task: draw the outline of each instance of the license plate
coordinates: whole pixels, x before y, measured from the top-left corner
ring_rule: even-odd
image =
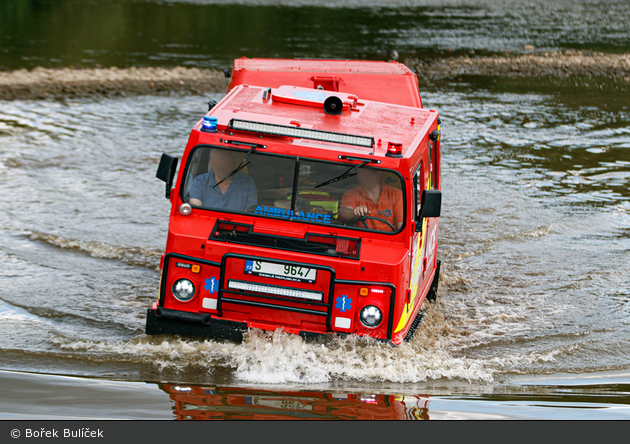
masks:
[[[245,269],[245,274],[255,275],[297,282],[314,283],[316,280],[317,270],[313,268],[304,267],[293,265],[288,265],[252,260],[246,260]]]

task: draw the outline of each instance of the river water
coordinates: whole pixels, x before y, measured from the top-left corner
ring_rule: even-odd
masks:
[[[425,107],[438,110],[443,118],[443,208],[439,236],[442,271],[437,303],[430,306],[413,342],[394,347],[352,337],[314,344],[284,333],[249,332],[242,344],[184,339],[172,336],[147,337],[143,334],[146,309],[156,298],[159,278],[158,263],[165,244],[169,206],[155,172],[162,151],[181,157],[191,126],[205,113],[207,101],[222,95],[76,99],[63,101],[0,101],[0,371],[0,418],[113,417],[140,418],[255,417],[317,417],[333,411],[337,417],[421,419],[478,418],[630,418],[630,108],[629,101],[604,80],[555,83],[464,77],[452,82],[420,83]],[[125,7],[200,8],[199,2],[120,2],[111,2]],[[584,38],[584,44],[598,45],[615,40],[617,17],[611,15],[607,38]],[[72,1],[48,2],[52,8],[60,5],[73,12]],[[483,27],[490,27],[497,14],[480,20]],[[284,13],[302,8],[273,6]],[[364,43],[348,39],[344,44],[360,47]],[[504,40],[519,41],[516,35],[504,34]],[[466,35],[460,28],[442,33]],[[511,20],[515,14],[503,8],[503,15]],[[9,55],[0,62],[11,66]]]
[[[630,9],[626,0],[229,0],[3,0],[0,4],[0,68],[84,66],[126,66],[175,65],[228,68],[237,57],[329,57],[386,60],[396,51],[401,58],[409,54],[430,57],[450,52],[463,54],[473,49],[478,53],[523,52],[526,44],[541,50],[586,49],[609,52],[630,52]]]

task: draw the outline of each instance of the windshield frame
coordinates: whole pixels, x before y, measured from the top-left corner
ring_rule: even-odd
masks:
[[[330,224],[314,221],[295,220],[283,218],[279,218],[262,214],[249,213],[224,209],[216,209],[194,205],[186,201],[184,197],[184,186],[188,177],[189,169],[191,165],[194,153],[199,149],[206,148],[216,148],[239,153],[245,153],[250,149],[234,149],[236,148],[210,144],[197,144],[189,151],[181,178],[178,193],[181,200],[190,204],[194,209],[213,212],[261,218],[278,221],[294,222],[321,227],[340,229],[378,234],[393,235],[398,235],[404,231],[408,222],[408,206],[406,186],[404,178],[400,172],[394,169],[369,167],[375,169],[393,173],[400,179],[403,203],[403,222],[400,228],[396,231],[384,230],[378,230],[361,227],[350,226],[343,224]],[[254,149],[252,154],[264,155],[268,156],[293,159],[298,166],[297,160],[310,161],[351,167],[359,164],[334,161],[315,158],[269,152],[261,148],[260,150]],[[292,192],[295,197],[298,182],[294,179]],[[294,168],[295,173],[299,168]]]

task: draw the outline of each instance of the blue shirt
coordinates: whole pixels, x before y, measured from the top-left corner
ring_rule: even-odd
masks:
[[[211,169],[209,172],[198,176],[193,180],[190,189],[190,197],[201,201],[203,207],[208,207],[226,209],[233,211],[244,211],[253,205],[257,205],[257,198],[255,182],[249,175],[239,172],[235,173],[225,193],[222,193],[219,186],[213,188],[216,183],[213,171]]]

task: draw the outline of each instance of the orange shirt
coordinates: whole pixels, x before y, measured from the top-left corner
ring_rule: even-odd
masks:
[[[386,220],[397,229],[397,224],[403,222],[403,205],[402,192],[400,189],[381,183],[382,187],[381,193],[376,204],[367,195],[364,189],[360,186],[354,188],[344,193],[341,201],[340,208],[348,206],[354,209],[359,206],[366,206],[370,212],[367,216],[377,217]],[[384,223],[373,219],[367,219],[366,221],[368,228],[377,230],[388,231],[392,232],[391,228]],[[364,228],[363,222],[358,222],[353,225]]]

